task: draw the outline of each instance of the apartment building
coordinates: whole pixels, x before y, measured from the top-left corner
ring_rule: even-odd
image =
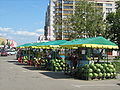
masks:
[[[74,12],[75,4],[76,3],[80,1],[81,0],[50,0],[48,6],[46,13],[45,25],[45,29],[44,33],[46,41],[47,40],[65,39],[67,40],[68,38],[66,34],[65,36],[62,32],[61,36],[59,35],[54,34],[57,33],[54,27],[55,23],[54,22],[55,18],[60,17],[62,19],[66,17]],[[115,0],[90,0],[88,1],[92,1],[96,3],[97,3],[97,8],[101,9],[103,11],[104,15],[103,19],[104,18],[105,18],[107,14],[107,13],[111,12],[115,12]],[[62,26],[61,27],[62,29]]]

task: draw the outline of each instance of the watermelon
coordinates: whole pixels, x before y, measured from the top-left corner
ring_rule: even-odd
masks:
[[[90,73],[89,72],[88,77],[93,77],[93,75],[94,74]]]
[[[99,68],[102,70],[105,68],[101,65]]]
[[[98,74],[97,73],[93,73],[93,77],[96,77],[94,78],[98,77]]]
[[[111,73],[109,74],[112,76],[115,74]]]
[[[109,72],[112,73],[113,71],[113,69],[109,69]]]
[[[88,67],[93,68],[95,65],[93,63],[88,65],[90,66]]]
[[[55,70],[58,70],[60,68],[56,67],[55,66]]]
[[[107,67],[106,66],[106,71],[109,72],[110,72],[109,68]]]
[[[101,77],[104,75],[101,73],[99,73],[98,76]]]
[[[108,65],[109,68],[113,69],[115,67],[112,65]]]
[[[63,64],[63,67],[65,67],[65,64]]]
[[[114,76],[118,75],[114,72],[113,75]]]
[[[107,68],[107,64],[103,64],[105,68],[106,66]]]
[[[60,72],[62,69],[62,67],[59,67]]]
[[[113,68],[113,72],[117,71],[115,70],[117,69]]]
[[[106,73],[103,73],[103,76],[106,77]]]
[[[101,67],[101,64],[96,64],[94,65],[98,68]]]
[[[97,69],[96,72],[99,73],[102,71],[99,69]]]
[[[107,73],[106,76],[109,77],[112,75],[109,73]]]
[[[92,72],[94,71],[90,68],[89,67],[88,72],[92,73],[90,72]]]

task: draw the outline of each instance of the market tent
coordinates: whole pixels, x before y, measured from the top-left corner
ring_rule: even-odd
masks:
[[[64,40],[54,40],[56,41],[52,41],[41,43],[37,43],[36,46],[39,47],[45,48],[49,48],[53,47],[54,48],[59,47],[59,45],[64,43],[68,41]]]
[[[17,48],[24,48],[32,45],[34,43],[28,43],[21,45],[17,46]]]
[[[114,49],[118,49],[118,46],[110,41],[100,36],[100,37],[87,38],[79,39],[75,39],[71,41],[69,41],[60,45],[63,47],[84,47],[97,48],[103,48]]]

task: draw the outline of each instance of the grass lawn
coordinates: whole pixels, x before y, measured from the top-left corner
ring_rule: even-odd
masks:
[[[114,61],[115,65],[116,63],[116,69],[119,74],[120,72],[120,62],[119,62],[115,60]]]

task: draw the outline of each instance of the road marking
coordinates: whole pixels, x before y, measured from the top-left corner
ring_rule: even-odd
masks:
[[[88,85],[78,85],[72,84],[73,87],[78,87],[76,88],[85,87],[113,87],[118,86],[120,85],[114,84],[100,84]]]

